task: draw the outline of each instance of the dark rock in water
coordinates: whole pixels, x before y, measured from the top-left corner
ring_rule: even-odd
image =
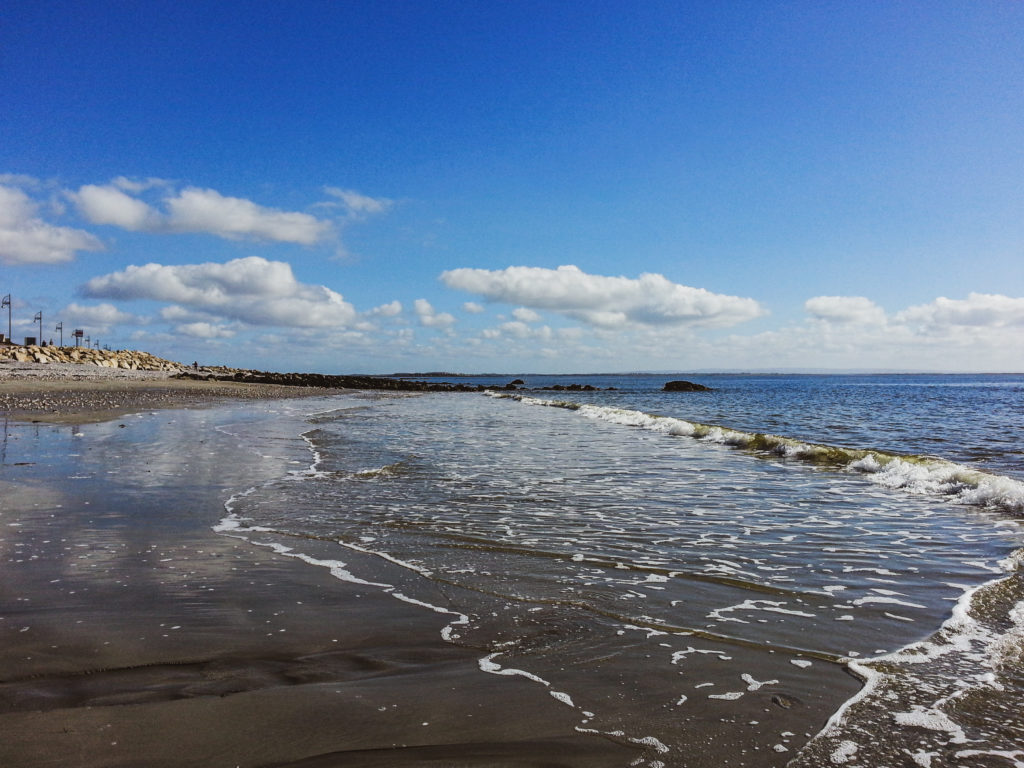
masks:
[[[558,391],[580,392],[585,391],[599,391],[599,388],[589,384],[572,383],[572,384],[565,385],[557,384],[540,388],[541,390]]]
[[[772,696],[771,699],[772,703],[784,709],[789,709],[803,705],[801,701],[795,697],[780,693]]]
[[[712,391],[709,387],[684,380],[668,381],[663,387],[663,391],[670,392],[685,392]]]
[[[521,379],[516,379],[509,383],[513,385],[520,386],[525,385],[525,382]]]
[[[250,370],[235,370],[207,376],[202,376],[186,372],[179,374],[174,378],[201,379],[212,381],[231,381],[256,384],[275,384],[287,386],[359,389],[368,390],[385,390],[415,392],[481,392],[485,388],[479,385],[425,382],[383,377],[340,375],[329,375],[310,373],[281,373]]]

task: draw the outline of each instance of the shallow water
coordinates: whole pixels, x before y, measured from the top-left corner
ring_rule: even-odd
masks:
[[[647,746],[647,765],[784,765],[796,756],[799,765],[1013,765],[1022,734],[1014,703],[1022,693],[1020,659],[1024,598],[1015,552],[1022,546],[1019,447],[1012,439],[1022,420],[1020,377],[705,377],[714,393],[662,395],[656,377],[586,378],[617,390],[585,393],[532,391],[519,398],[461,395],[341,398],[307,421],[308,465],[232,496],[221,530],[301,556],[306,542],[338,541],[338,577],[359,581],[364,575],[343,566],[347,556],[372,554],[405,567],[397,583],[375,584],[398,598],[451,616],[445,639],[479,649],[481,673],[522,675],[549,690],[554,704],[578,712],[580,730]],[[246,421],[235,437],[261,451],[261,425]]]

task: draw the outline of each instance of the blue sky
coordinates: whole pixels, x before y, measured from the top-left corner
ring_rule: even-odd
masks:
[[[58,320],[113,348],[141,348],[172,359],[283,370],[380,373],[414,370],[567,372],[763,368],[1024,371],[1024,2],[346,2],[35,2],[7,8],[0,45],[0,295],[12,295],[14,339],[35,333],[32,317],[42,310],[47,339]]]

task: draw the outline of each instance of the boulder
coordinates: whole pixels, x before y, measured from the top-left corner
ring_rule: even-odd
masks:
[[[711,391],[710,387],[683,380],[668,381],[663,387],[663,391],[670,392],[690,392]]]

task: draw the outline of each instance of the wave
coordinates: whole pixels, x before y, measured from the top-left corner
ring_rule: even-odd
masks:
[[[910,493],[947,497],[960,503],[1024,515],[1024,483],[1009,477],[991,474],[934,456],[901,454],[869,449],[856,449],[810,442],[766,433],[750,432],[633,410],[490,391],[486,395],[500,399],[511,399],[527,405],[561,408],[573,411],[586,418],[645,429],[746,450],[756,454],[782,458],[864,474],[870,481],[887,488],[904,490]]]
[[[856,756],[858,765],[897,764],[907,754],[919,765],[933,765],[928,756],[951,755],[960,766],[967,757],[1005,758],[1018,767],[1024,750],[1004,750],[1001,745],[1019,743],[1019,725],[1005,714],[1018,712],[1021,689],[1019,670],[1024,642],[1024,603],[1022,599],[1024,550],[1018,550],[999,563],[1004,575],[963,592],[951,615],[932,636],[887,654],[864,660],[846,659],[847,666],[866,685],[836,713],[790,765],[794,768],[844,763]]]

